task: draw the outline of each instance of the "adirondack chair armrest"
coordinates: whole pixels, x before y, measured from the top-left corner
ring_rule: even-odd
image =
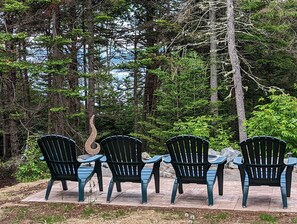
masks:
[[[38,159],[41,161],[45,161],[45,160],[44,156],[42,156]]]
[[[219,156],[219,157],[215,159],[216,160],[209,162],[212,164],[222,164],[226,162],[227,160],[228,159],[224,156]]]
[[[286,163],[287,166],[293,166],[297,164],[297,158],[295,157],[289,157]]]
[[[242,157],[235,157],[233,161],[234,164],[239,166],[243,164],[242,158],[243,159]]]
[[[155,156],[147,160],[143,160],[144,163],[147,164],[161,162],[162,158],[161,156],[157,155],[155,155]]]
[[[168,164],[171,163],[171,156],[167,155],[169,156],[163,156],[162,161],[163,159],[163,162]]]
[[[106,162],[107,160],[106,156],[102,156],[100,159],[100,162]]]
[[[101,160],[99,159],[103,157],[103,155],[97,154],[99,155],[95,155],[85,159],[78,159],[79,162],[84,163],[88,163],[93,162],[97,160]]]

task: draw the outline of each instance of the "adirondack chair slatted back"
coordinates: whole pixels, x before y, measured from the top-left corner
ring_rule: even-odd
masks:
[[[129,136],[119,135],[116,136],[112,136],[105,139],[100,143],[101,147],[107,158],[107,162],[115,180],[119,180],[123,181],[125,180],[132,182],[141,182],[141,171],[144,166],[142,159],[142,142],[135,138]]]
[[[206,181],[206,176],[207,172],[211,165],[208,161],[208,153],[209,145],[208,141],[198,137],[194,136],[186,135],[188,136],[182,135],[184,136],[179,136],[169,139],[166,143],[168,149],[171,157],[171,161],[172,165],[175,170],[177,178],[183,179],[183,182],[187,182],[188,178],[190,182],[194,178],[198,180],[199,178],[202,182]]]
[[[45,160],[50,170],[52,176],[57,180],[70,180],[77,181],[77,171],[80,164],[77,160],[76,149],[76,145],[74,141],[70,139],[63,136],[57,135],[47,135],[38,139],[38,144],[43,154]]]
[[[257,183],[257,182],[270,185],[279,185],[280,179],[282,173],[285,168],[284,159],[286,146],[285,142],[279,139],[267,136],[260,136],[247,139],[247,140],[240,143],[241,148],[244,160],[244,164],[245,170],[249,177],[250,183]]]

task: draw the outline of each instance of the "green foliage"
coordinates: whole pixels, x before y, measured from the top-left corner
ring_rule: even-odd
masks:
[[[241,44],[239,44],[239,50],[248,62],[248,64],[245,69],[250,69],[254,76],[258,77],[260,83],[268,87],[273,86],[277,86],[288,91],[290,94],[294,93],[293,86],[297,79],[296,70],[297,72],[296,56],[294,53],[294,45],[296,37],[295,31],[297,28],[297,12],[296,14],[297,1],[293,0],[280,1],[242,0],[240,6],[246,16],[241,18],[246,18],[246,23],[251,26],[243,26],[238,27],[244,32],[238,32],[238,39]],[[256,90],[257,86],[251,82],[247,85],[254,90],[246,93],[245,97],[246,101],[253,100],[252,107],[246,107],[247,115],[252,109],[256,102],[255,100],[264,94],[260,89]]]
[[[182,122],[183,121],[179,121],[175,123],[174,124],[173,130],[176,136],[177,135],[181,133],[184,134],[189,134],[202,137],[206,139],[208,139],[210,134],[210,130],[209,125],[211,118],[206,116],[201,116],[199,117],[186,119],[186,121]]]
[[[23,160],[21,164],[19,166],[15,175],[18,181],[23,182],[28,182],[49,177],[49,173],[47,165],[45,162],[41,162],[39,159],[42,155],[42,154],[37,144],[37,140],[39,136],[35,135],[32,135],[28,137],[27,142],[27,147],[23,155]]]
[[[52,107],[54,108],[50,108],[51,113],[52,112],[57,112],[55,113],[59,112],[64,111],[67,109],[64,107]]]
[[[203,115],[205,116],[193,117],[188,117],[170,124],[165,121],[161,119],[153,119],[151,116],[146,123],[142,122],[141,124],[145,126],[148,131],[148,135],[133,134],[133,135],[149,142],[152,153],[163,154],[167,152],[167,150],[164,143],[170,138],[174,136],[181,135],[192,135],[202,137],[210,142],[210,148],[219,151],[226,147],[230,147],[237,148],[237,145],[232,141],[234,136],[230,129],[226,125],[222,118],[212,118],[214,117]]]
[[[226,147],[236,147],[234,143],[232,143],[232,140],[233,136],[229,128],[228,129],[224,129],[222,124],[224,123],[220,122],[220,125],[216,125],[215,128],[216,126],[215,134],[211,134],[215,132],[214,131],[213,129],[215,121],[219,121],[218,120],[208,116],[200,116],[202,117],[190,118],[188,119],[184,122],[178,122],[174,124],[174,128],[175,135],[182,134],[188,134],[197,136],[202,137],[206,139],[210,142],[210,148],[220,151],[222,149]]]
[[[5,32],[1,32],[0,35],[0,43],[5,43],[7,41],[16,41],[23,40],[28,37],[28,34],[25,32],[21,32],[14,34],[7,33]]]
[[[98,22],[104,22],[113,20],[113,17],[109,15],[101,13],[101,14],[96,15],[95,17],[95,21]]]
[[[266,7],[266,2],[262,0],[252,0],[254,1],[248,0],[242,0],[242,3],[241,8],[244,10],[254,11],[255,10],[261,10],[265,5]]]
[[[5,0],[4,2],[3,11],[6,12],[11,12],[18,13],[23,12],[29,8],[29,7],[25,5],[26,4],[17,0]]]
[[[54,38],[50,37],[52,36],[45,35],[41,35],[37,37],[36,36],[35,41],[41,46],[51,47],[55,45],[58,47],[62,47],[67,44],[69,44],[73,41],[71,39],[65,38],[59,35]],[[77,30],[76,30],[74,31],[79,31]],[[73,30],[72,32],[74,32]]]
[[[205,70],[205,62],[195,52],[191,52],[185,57],[181,58],[174,54],[168,58],[164,68],[152,70],[153,74],[158,76],[162,84],[160,89],[156,93],[158,101],[156,113],[156,118],[149,117],[146,122],[140,123],[148,132],[144,135],[136,135],[136,136],[148,141],[151,152],[161,153],[165,153],[166,149],[164,144],[167,139],[176,135],[188,134],[202,137],[210,140],[210,147],[216,150],[220,150],[225,147],[233,146],[231,140],[233,136],[229,128],[227,128],[227,119],[217,118],[209,116],[209,105],[210,91],[205,91],[208,87],[208,77]]]
[[[297,98],[286,94],[281,94],[279,95],[273,94],[268,97],[269,102],[256,106],[254,111],[252,113],[252,118],[248,119],[246,123],[248,135],[251,136],[267,135],[279,138],[287,142],[287,150],[294,152],[295,156],[297,153]],[[260,102],[265,100],[261,97]]]

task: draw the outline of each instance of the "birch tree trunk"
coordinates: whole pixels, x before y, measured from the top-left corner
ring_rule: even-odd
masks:
[[[242,80],[241,76],[240,63],[237,52],[235,41],[234,10],[233,0],[227,0],[227,30],[228,46],[228,50],[233,72],[233,83],[235,91],[236,107],[238,119],[239,139],[241,141],[245,140],[247,137],[246,130],[244,125],[244,121],[246,120],[245,114],[244,99],[244,94],[242,86]]]
[[[217,68],[217,47],[216,26],[216,13],[215,4],[214,0],[210,0],[209,3],[209,12],[210,32],[210,78],[211,98],[211,104],[212,108],[211,109],[214,116],[218,116],[218,110],[217,106],[218,98],[218,93]]]

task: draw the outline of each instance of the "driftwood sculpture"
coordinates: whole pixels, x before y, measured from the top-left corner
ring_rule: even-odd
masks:
[[[99,144],[95,142],[96,136],[97,136],[97,132],[96,128],[94,124],[94,115],[91,116],[90,121],[91,133],[89,137],[85,143],[85,149],[88,154],[93,155],[94,155],[99,153],[101,148]]]

